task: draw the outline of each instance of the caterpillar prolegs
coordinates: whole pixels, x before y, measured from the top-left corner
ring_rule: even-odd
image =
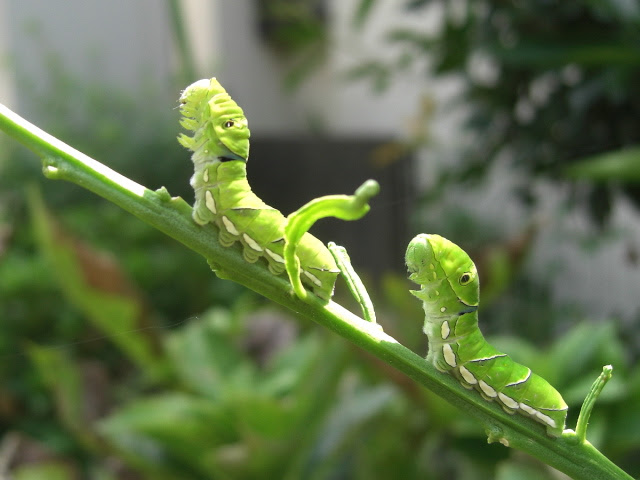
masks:
[[[406,262],[411,280],[420,285],[422,289],[410,292],[422,301],[426,317],[423,329],[428,338],[429,348],[427,358],[438,370],[454,375],[464,387],[477,390],[487,401],[496,401],[509,413],[518,412],[543,424],[549,436],[560,436],[564,429],[568,407],[559,393],[545,380],[532,372],[529,368],[519,364],[486,342],[478,327],[479,281],[475,265],[466,253],[459,247],[445,238],[435,235],[420,234],[411,241],[406,252]]]
[[[193,152],[194,174],[190,180],[195,192],[193,219],[199,224],[215,223],[219,230],[219,242],[227,248],[237,242],[241,243],[245,260],[252,263],[261,258],[267,259],[269,271],[277,275],[282,274],[285,269],[283,254],[285,217],[278,210],[267,205],[252,191],[247,179],[246,166],[249,154],[249,132],[247,119],[242,110],[215,78],[198,81],[187,87],[180,97],[182,118],[181,125],[187,130],[194,132],[192,136],[181,134],[178,139],[182,145]],[[295,250],[300,262],[302,280],[320,297],[327,300],[331,297],[339,270],[330,252],[322,242],[306,232]]]

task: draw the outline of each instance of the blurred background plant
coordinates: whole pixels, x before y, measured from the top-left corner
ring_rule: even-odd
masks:
[[[568,329],[579,315],[590,315],[596,323],[612,315],[621,317],[613,320],[629,331],[625,335],[632,362],[637,358],[640,344],[636,325],[639,311],[633,300],[615,291],[631,293],[640,277],[637,267],[640,154],[640,97],[635,86],[640,79],[640,8],[636,2],[601,1],[555,2],[530,2],[410,0],[395,6],[409,15],[437,17],[436,25],[387,22],[378,33],[391,47],[384,58],[373,51],[349,68],[345,76],[352,81],[367,81],[379,93],[391,88],[407,72],[419,69],[433,86],[420,111],[424,114],[412,117],[407,137],[384,147],[388,163],[400,152],[412,151],[419,158],[418,177],[422,187],[413,215],[414,231],[438,231],[473,252],[483,280],[484,329],[522,333],[541,342]],[[362,32],[385,3],[374,0],[358,1],[353,26]],[[629,281],[606,289],[613,272]],[[450,113],[455,111],[454,132],[441,133],[441,122],[451,131]],[[573,284],[580,292],[565,296]],[[549,308],[568,314],[550,316]]]
[[[469,136],[461,152],[463,158],[455,168],[441,174],[436,183],[442,188],[468,180],[481,181],[496,161],[503,159],[526,174],[529,181],[518,185],[517,197],[533,207],[539,199],[533,179],[539,176],[565,181],[568,169],[576,179],[620,181],[621,185],[595,183],[581,190],[572,184],[577,203],[581,203],[601,227],[609,218],[615,193],[620,192],[638,207],[640,200],[637,184],[640,161],[637,149],[640,137],[637,113],[640,103],[640,95],[636,87],[640,74],[640,8],[636,2],[601,1],[580,1],[569,4],[543,1],[523,2],[418,0],[404,2],[404,9],[417,14],[420,9],[430,9],[442,16],[438,29],[434,34],[412,26],[390,25],[385,33],[387,41],[398,46],[396,57],[388,60],[371,59],[350,71],[353,78],[371,78],[374,85],[383,88],[393,82],[395,76],[419,62],[439,77],[452,77],[463,84],[456,102],[469,111],[463,127]],[[610,152],[604,163],[611,164],[611,170],[598,172],[579,165],[587,156]],[[368,13],[380,3],[373,0],[361,0],[358,23],[365,24]]]
[[[372,358],[212,274],[203,260],[125,213],[72,186],[43,180],[35,157],[2,138],[0,164],[0,473],[19,480],[61,479],[350,478],[490,479],[555,478],[546,467],[498,445],[488,445],[479,426],[436,397]],[[331,137],[330,125],[350,122],[345,112],[325,118],[309,103],[302,115],[287,111],[315,88],[329,105],[328,91],[357,88],[370,79],[373,91],[359,94],[373,103],[395,88],[406,89],[406,73],[414,71],[426,86],[410,112],[383,111],[385,123],[398,124],[403,133],[392,140],[374,129],[357,134],[379,140],[367,163],[405,169],[399,158],[414,157],[416,183],[401,186],[419,194],[410,211],[411,231],[439,232],[467,248],[478,264],[483,281],[481,322],[491,341],[553,383],[570,404],[570,426],[586,392],[604,364],[614,364],[614,375],[592,417],[589,440],[633,476],[640,475],[635,459],[640,448],[640,369],[634,368],[640,348],[637,304],[607,286],[607,280],[624,274],[637,279],[637,215],[625,205],[638,205],[638,143],[639,9],[633,1],[590,2],[406,1],[391,5],[373,0],[342,2],[246,0],[232,7],[249,11],[247,25],[277,58],[279,86],[296,87],[278,109],[267,108],[270,123],[281,118]],[[175,97],[163,97],[163,82],[146,81],[142,89],[115,87],[99,77],[77,78],[41,37],[35,58],[46,67],[47,88],[16,62],[18,96],[34,123],[142,184],[191,199],[188,156],[178,145]],[[377,276],[374,257],[357,269],[366,273],[384,330],[418,353],[426,352],[420,305],[408,293],[399,250],[396,270]],[[608,310],[605,314],[557,293],[556,284],[582,278],[565,256],[574,260],[603,254],[613,272],[597,271],[581,296],[597,296],[591,288],[602,289]],[[173,94],[190,81],[198,53],[189,51],[192,18],[175,2],[167,2],[168,22],[179,46]],[[279,137],[262,124],[260,106],[270,98],[269,77],[255,87],[245,74],[229,85],[261,136]],[[338,68],[338,83],[318,85],[337,53],[333,25],[338,11],[347,11],[348,47],[359,53]],[[362,45],[372,28],[387,48],[369,55]],[[242,52],[224,60],[222,71],[232,71]],[[612,259],[610,245],[623,245],[624,257]],[[239,33],[222,38],[237,45],[247,36]],[[392,202],[373,206],[390,217]],[[434,29],[411,19],[436,18]],[[254,184],[271,181],[249,174]],[[442,128],[454,141],[442,140]]]

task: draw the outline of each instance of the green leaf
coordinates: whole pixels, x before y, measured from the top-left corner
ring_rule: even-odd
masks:
[[[377,0],[360,0],[357,7],[352,21],[354,28],[359,29],[363,26]]]
[[[331,414],[324,431],[320,435],[315,454],[318,461],[329,456],[336,454],[342,445],[350,439],[355,432],[378,415],[383,409],[387,408],[397,393],[387,385],[382,385],[352,395],[337,405]]]
[[[238,420],[241,430],[252,437],[257,436],[267,440],[284,439],[289,438],[292,428],[296,425],[297,419],[295,413],[299,406],[295,402],[306,402],[304,398],[297,398],[289,402],[248,393],[241,396],[237,396],[229,399],[229,407],[234,416]]]
[[[40,249],[46,257],[52,270],[56,275],[61,289],[67,300],[83,313],[98,328],[107,334],[112,341],[152,378],[163,374],[163,367],[150,338],[143,335],[140,331],[145,322],[143,304],[114,259],[90,247],[63,230],[45,206],[44,202],[37,190],[31,188],[28,192],[30,209],[36,236]]]
[[[127,450],[140,459],[144,459],[163,468],[185,468],[184,474],[193,469],[203,472],[211,472],[215,467],[215,447],[237,441],[238,437],[236,431],[233,418],[223,406],[204,399],[181,393],[168,393],[136,400],[128,404],[109,417],[99,423],[99,431],[120,450]]]
[[[580,375],[562,389],[562,396],[569,405],[579,405],[584,399],[597,375],[597,370],[593,368],[593,375],[589,376],[585,375]],[[616,375],[615,369],[613,375],[598,398],[597,405],[599,406],[618,401],[624,401],[627,393],[626,381],[620,374]]]
[[[388,66],[377,60],[371,60],[365,61],[347,70],[344,75],[346,79],[351,81],[365,79],[370,79],[373,88],[376,93],[380,93],[388,88],[392,72]]]
[[[436,41],[431,37],[418,30],[406,28],[398,28],[390,31],[387,35],[387,40],[391,43],[403,43],[413,48],[415,48],[419,51],[428,51],[434,48]]]
[[[585,322],[575,327],[554,344],[546,358],[549,366],[547,379],[553,384],[560,385],[568,383],[590,369],[593,364],[594,357],[603,344],[615,340],[615,332],[611,322],[596,324],[589,322]],[[597,365],[598,370],[602,365]],[[593,377],[597,376],[597,372]]]
[[[82,374],[72,359],[62,350],[31,345],[27,348],[27,352],[36,369],[55,398],[55,404],[59,415],[66,427],[74,433],[76,437],[88,447],[92,448],[98,446],[98,441],[85,416],[86,402],[83,394],[82,381]]]
[[[220,324],[228,321],[229,312],[221,309],[213,309],[200,318],[192,321],[186,326],[168,335],[165,344],[169,359],[183,383],[189,389],[211,398],[219,399],[223,393],[231,389],[250,390],[256,380],[254,368],[245,356],[234,346],[232,340],[220,329]]]
[[[159,439],[165,439],[168,444],[194,443],[203,449],[231,441],[236,439],[233,422],[225,410],[220,404],[201,398],[187,394],[175,392],[156,395],[135,400],[126,405],[109,417],[100,422],[100,429],[108,435],[115,436],[126,433],[136,433]]]
[[[601,181],[640,182],[640,147],[631,147],[598,155],[587,158],[575,163],[566,169],[566,173],[570,178]]]
[[[305,337],[293,343],[287,348],[280,351],[272,358],[267,367],[265,374],[261,380],[259,390],[264,393],[271,395],[279,395],[294,391],[306,380],[307,374],[312,375],[314,369],[321,365],[321,361],[318,357],[321,347],[321,343],[316,335],[310,334]]]
[[[70,466],[60,462],[51,461],[35,464],[29,464],[18,467],[11,472],[11,478],[14,480],[75,480],[77,478],[77,472]]]

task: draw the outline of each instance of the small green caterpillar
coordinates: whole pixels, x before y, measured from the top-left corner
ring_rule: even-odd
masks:
[[[445,238],[435,235],[420,234],[411,241],[406,252],[406,262],[410,275],[410,279],[421,286],[421,290],[410,292],[422,301],[426,316],[423,330],[428,337],[429,347],[427,358],[438,370],[454,375],[464,387],[477,389],[485,400],[499,402],[506,412],[523,414],[545,425],[549,435],[556,437],[563,433],[568,407],[559,393],[545,380],[532,372],[529,368],[514,362],[511,358],[486,342],[478,327],[479,281],[475,265],[466,253],[459,247]]]
[[[215,78],[198,81],[187,87],[180,97],[182,118],[181,125],[187,130],[193,132],[193,136],[182,134],[177,138],[182,145],[193,152],[192,157],[195,172],[190,181],[195,193],[193,220],[200,224],[214,223],[219,228],[219,243],[228,248],[236,242],[241,242],[245,260],[251,263],[265,257],[269,270],[276,275],[282,274],[285,269],[283,254],[285,218],[278,210],[267,205],[252,191],[247,179],[246,164],[249,154],[249,132],[247,119],[241,109]],[[326,300],[332,296],[336,279],[339,272],[333,257],[325,245],[311,234],[305,233],[296,249],[296,254],[299,259],[303,282],[312,288],[316,295]]]

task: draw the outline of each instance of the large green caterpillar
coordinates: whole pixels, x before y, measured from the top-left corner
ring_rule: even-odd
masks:
[[[496,401],[509,413],[519,412],[545,425],[550,436],[560,436],[564,429],[568,407],[559,393],[545,380],[532,372],[529,368],[519,364],[486,342],[478,327],[479,281],[475,265],[466,253],[459,247],[445,238],[435,235],[422,234],[415,237],[408,246],[406,260],[411,280],[420,285],[422,290],[410,292],[422,301],[426,317],[423,329],[428,337],[429,347],[427,358],[438,370],[454,375],[465,388],[475,388],[487,401]]]
[[[246,164],[249,154],[249,132],[247,119],[241,109],[215,78],[198,81],[187,87],[180,97],[182,118],[181,125],[186,129],[193,132],[192,136],[181,134],[178,139],[182,145],[193,152],[192,157],[195,172],[191,179],[191,184],[195,191],[193,219],[199,224],[215,223],[219,230],[219,242],[224,246],[228,247],[239,241],[242,245],[244,258],[252,263],[261,258],[265,258],[272,273],[279,275],[285,271],[285,262],[283,257],[285,217],[278,210],[267,205],[252,191],[247,179]],[[310,234],[305,233],[296,248],[295,253],[299,260],[302,280],[320,297],[327,300],[331,297],[339,270],[330,252],[322,242]]]

